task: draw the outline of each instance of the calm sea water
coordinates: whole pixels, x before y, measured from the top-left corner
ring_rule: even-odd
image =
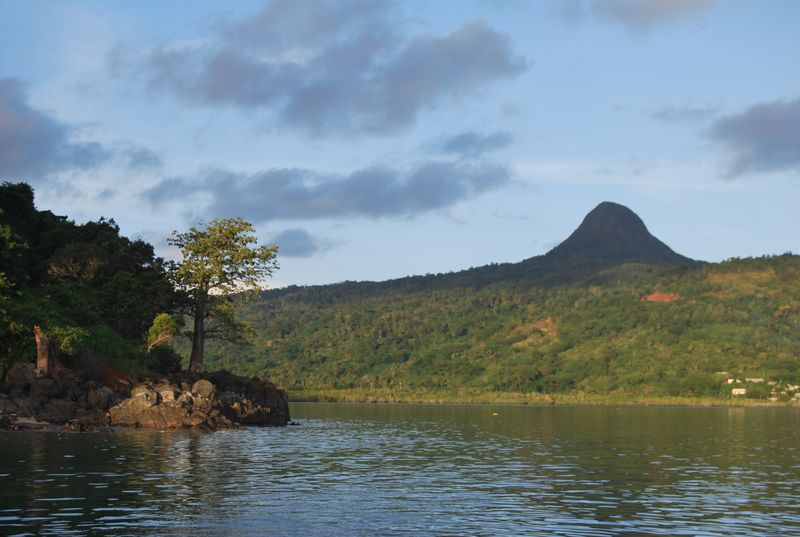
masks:
[[[800,535],[800,412],[793,409],[730,409],[293,404],[292,415],[302,426],[204,434],[133,432],[102,434],[0,433],[0,535],[206,535],[367,536],[418,535],[434,536],[507,535]]]

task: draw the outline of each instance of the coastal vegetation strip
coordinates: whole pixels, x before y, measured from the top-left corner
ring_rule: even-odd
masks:
[[[800,408],[800,402],[794,399],[775,401],[734,397],[697,397],[671,396],[651,397],[628,394],[588,394],[576,392],[553,394],[543,394],[532,392],[503,392],[474,390],[466,391],[431,390],[395,391],[385,389],[321,390],[300,390],[289,392],[289,402],[362,403],[382,404],[387,403],[410,404],[478,404],[523,405],[543,406],[556,405],[598,405],[611,406],[618,405],[651,406],[718,407],[787,407]]]
[[[153,247],[142,240],[125,238],[112,218],[79,224],[35,206],[33,189],[25,183],[1,183],[0,188],[0,428],[16,428],[32,417],[35,423],[55,423],[76,431],[125,424],[157,428],[232,428],[243,424],[282,425],[289,421],[286,393],[268,382],[239,378],[226,373],[203,377],[203,342],[216,336],[235,342],[248,331],[237,318],[234,300],[242,297],[241,290],[254,289],[273,270],[275,246],[258,246],[252,225],[239,218],[212,220],[203,228],[173,234],[173,244],[181,249],[182,261],[168,261],[156,256]],[[190,375],[181,373],[181,357],[172,349],[172,341],[182,335],[194,341]]]

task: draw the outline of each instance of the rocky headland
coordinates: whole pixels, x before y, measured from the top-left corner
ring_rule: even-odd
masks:
[[[32,363],[17,363],[0,375],[0,429],[46,428],[73,431],[102,430],[117,427],[138,427],[156,429],[195,429],[208,430],[235,429],[247,426],[280,426],[290,422],[287,393],[266,380],[243,378],[225,371],[197,374],[186,372],[156,376],[143,376],[133,379],[108,370],[96,369],[77,372],[63,366],[56,367],[50,375],[41,375]]]

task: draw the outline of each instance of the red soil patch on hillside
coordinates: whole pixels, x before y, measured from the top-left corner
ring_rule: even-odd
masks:
[[[523,324],[518,326],[511,332],[511,336],[516,336],[523,335],[527,337],[511,345],[516,348],[523,348],[535,346],[543,343],[550,338],[554,338],[558,335],[555,327],[555,323],[552,318],[546,318],[545,320],[537,322]]]
[[[656,302],[672,302],[676,301],[681,297],[677,294],[669,293],[662,293],[657,291],[642,298],[643,301]]]
[[[554,322],[552,318],[546,318],[545,320],[535,325],[542,333],[549,337],[554,337],[558,335],[555,329]]]

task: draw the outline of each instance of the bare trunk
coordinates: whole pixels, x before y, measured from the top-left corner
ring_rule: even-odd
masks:
[[[37,352],[37,369],[41,371],[42,374],[46,375],[50,373],[51,365],[51,347],[49,338],[38,325],[34,325],[34,334]]]
[[[191,372],[198,373],[202,372],[203,367],[205,336],[205,325],[206,305],[207,297],[201,294],[195,305],[193,338],[189,369]]]

